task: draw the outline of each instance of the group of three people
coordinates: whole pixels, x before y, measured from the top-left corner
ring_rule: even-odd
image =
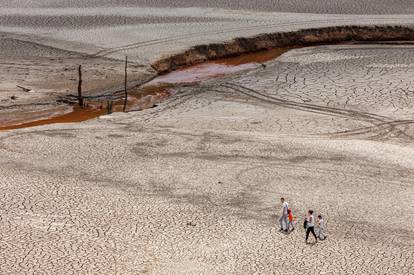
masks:
[[[315,219],[313,214],[313,210],[308,210],[306,217],[304,221],[304,227],[306,230],[306,242],[307,244],[310,232],[315,238],[316,243],[319,237],[320,241],[325,239],[325,223],[322,215],[318,215],[318,221],[317,219],[318,229],[318,234],[315,233]],[[281,198],[282,206],[282,211],[279,220],[280,227],[280,231],[283,231],[287,233],[292,229],[289,228],[295,229],[293,221],[293,214],[291,209],[287,201],[283,198]]]

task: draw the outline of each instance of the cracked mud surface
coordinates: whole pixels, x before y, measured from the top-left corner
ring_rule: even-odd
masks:
[[[292,50],[259,69],[205,82],[199,86],[178,88],[176,95],[155,108],[136,113],[120,114],[79,124],[57,125],[0,133],[0,188],[2,196],[0,211],[0,271],[5,274],[43,273],[80,274],[279,274],[409,274],[413,270],[414,248],[414,184],[413,179],[414,157],[413,136],[414,48],[409,45],[346,45],[316,47]],[[313,246],[305,245],[301,221],[303,213],[310,208],[326,216],[328,239]],[[278,233],[277,219],[280,196],[286,197],[297,217],[297,229],[289,235]]]

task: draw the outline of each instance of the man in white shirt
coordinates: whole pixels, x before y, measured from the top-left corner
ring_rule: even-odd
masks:
[[[287,226],[288,224],[288,202],[286,202],[284,198],[281,198],[282,206],[282,211],[280,219],[279,217],[280,231],[283,231],[287,232],[288,230]],[[284,222],[284,226],[283,224]]]

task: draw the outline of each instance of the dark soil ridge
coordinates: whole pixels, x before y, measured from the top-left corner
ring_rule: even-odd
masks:
[[[222,43],[215,43],[195,46],[181,53],[166,57],[152,63],[151,66],[160,74],[166,73],[181,68],[202,63],[208,61],[239,56],[244,54],[251,53],[284,47],[303,46],[310,46],[324,44],[334,44],[353,41],[366,42],[401,41],[414,41],[414,28],[402,26],[340,26],[336,27],[330,27],[306,29],[302,29],[297,31],[262,34],[253,37],[241,38],[236,38],[230,41]]]

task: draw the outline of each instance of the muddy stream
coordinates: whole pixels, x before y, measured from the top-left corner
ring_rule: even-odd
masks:
[[[202,81],[242,71],[256,68],[263,63],[276,58],[292,48],[277,48],[270,50],[243,55],[236,57],[211,61],[170,72],[166,74],[160,75],[141,87],[135,87],[129,88],[129,92],[127,108],[128,112],[143,110],[149,108],[155,107],[157,103],[168,98],[171,95],[170,90],[178,85],[187,84],[195,85]],[[77,106],[73,106],[71,111],[64,114],[54,115],[52,110],[48,111],[43,110],[33,114],[33,117],[23,116],[26,118],[14,120],[8,123],[0,123],[0,131],[24,128],[50,124],[63,123],[71,123],[80,122],[96,118],[107,114],[107,102],[89,101],[84,109]],[[121,100],[112,103],[112,112],[122,112],[124,102]]]

